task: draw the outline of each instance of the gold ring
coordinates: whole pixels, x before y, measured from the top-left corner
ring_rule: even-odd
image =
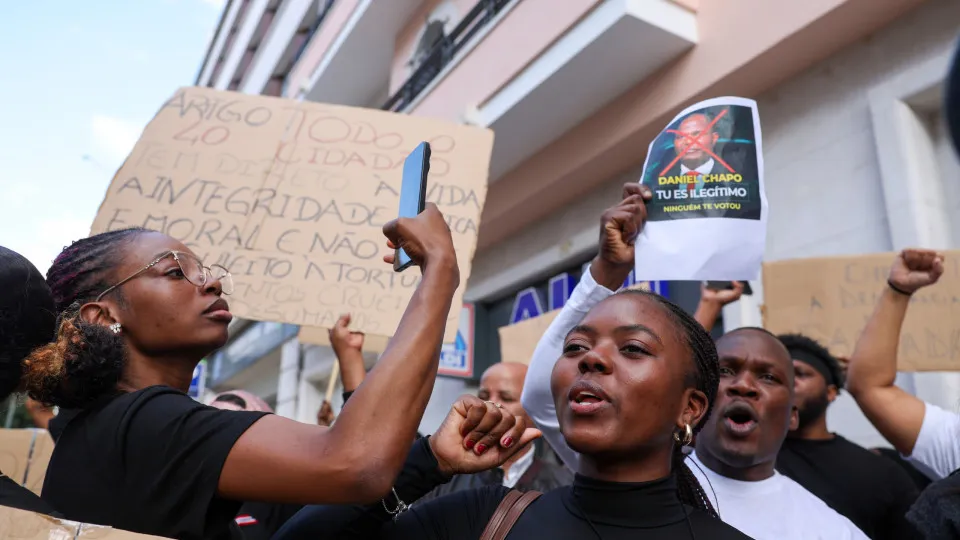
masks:
[[[503,409],[503,407],[501,404],[490,401],[486,401],[486,400],[483,402],[493,405],[499,409]]]

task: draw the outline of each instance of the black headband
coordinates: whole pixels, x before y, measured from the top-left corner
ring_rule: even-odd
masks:
[[[805,349],[795,348],[789,350],[792,359],[805,363],[820,373],[824,378],[827,385],[834,385],[839,389],[843,385],[836,378],[833,372],[825,359]]]

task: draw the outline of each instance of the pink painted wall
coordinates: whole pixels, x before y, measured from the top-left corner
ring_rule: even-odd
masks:
[[[682,6],[696,13],[699,9],[699,0],[670,0],[675,3]]]
[[[596,5],[600,0],[525,0],[516,5],[455,67],[411,112],[412,114],[460,120],[467,105],[479,105],[490,97],[502,86],[512,79]]]
[[[391,94],[395,93],[409,77],[412,72],[408,63],[414,51],[428,17],[443,3],[451,4],[458,16],[452,20],[448,27],[451,31],[476,4],[478,0],[425,0],[397,36],[394,61],[392,65],[389,88]]]
[[[297,97],[301,85],[309,81],[332,44],[339,35],[341,31],[359,4],[359,0],[339,0],[328,14],[317,33],[313,38],[288,76],[287,97]]]
[[[737,2],[703,2],[698,13],[700,40],[695,48],[628,91],[490,186],[482,218],[478,249],[483,250],[589,192],[598,185],[642,163],[648,142],[677,111],[699,99],[720,95],[755,96],[882,27],[925,0],[806,0],[802,2],[772,2],[768,0],[741,0]],[[442,98],[442,85],[417,112],[449,113],[452,95]]]

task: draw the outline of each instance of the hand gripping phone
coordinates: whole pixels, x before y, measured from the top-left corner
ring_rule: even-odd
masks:
[[[431,148],[429,143],[421,142],[408,156],[404,162],[400,195],[398,216],[410,218],[414,217],[423,211],[425,207],[425,201],[427,181],[430,165]],[[406,252],[402,249],[398,248],[395,255],[394,264],[394,272],[401,272],[414,263]]]

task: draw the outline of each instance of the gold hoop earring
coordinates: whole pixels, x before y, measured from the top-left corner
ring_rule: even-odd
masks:
[[[685,424],[683,431],[683,437],[682,440],[678,432],[674,432],[674,440],[682,446],[690,446],[693,441],[693,432],[692,428],[689,424]]]

